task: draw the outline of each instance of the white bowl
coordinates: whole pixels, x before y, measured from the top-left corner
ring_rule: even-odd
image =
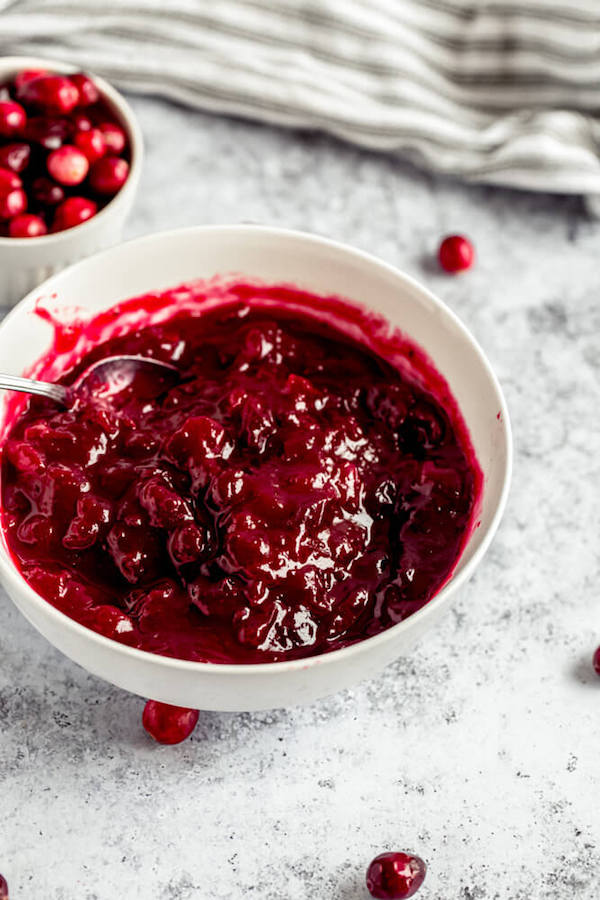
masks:
[[[52,278],[25,298],[0,325],[0,357],[3,369],[19,374],[48,348],[52,333],[47,323],[30,314],[39,298],[52,295],[51,305],[68,308],[82,307],[91,313],[104,309],[123,299],[197,278],[236,272],[268,282],[292,282],[317,293],[341,295],[384,315],[427,352],[448,382],[466,421],[485,478],[479,520],[450,579],[429,603],[406,620],[377,635],[352,646],[315,657],[279,663],[248,665],[207,664],[173,659],[127,647],[90,631],[52,607],[23,580],[2,542],[0,549],[0,577],[18,608],[51,643],[88,670],[129,691],[176,705],[218,710],[255,710],[309,702],[370,676],[412,647],[416,640],[446,611],[453,597],[479,564],[499,523],[509,487],[512,452],[509,420],[501,389],[480,347],[452,312],[413,279],[368,254],[317,236],[256,226],[214,226],[181,230],[145,237],[86,259]],[[0,434],[5,420],[5,408],[0,413]]]
[[[60,232],[36,238],[0,238],[0,307],[12,304],[36,285],[54,273],[74,262],[120,241],[125,221],[133,202],[141,171],[143,152],[142,135],[133,112],[126,100],[102,78],[92,75],[94,82],[119,122],[124,127],[130,144],[131,162],[128,179],[119,192],[98,214],[79,226]],[[0,61],[0,85],[23,69],[46,69],[53,72],[68,74],[78,71],[75,67],[36,57],[2,57]]]

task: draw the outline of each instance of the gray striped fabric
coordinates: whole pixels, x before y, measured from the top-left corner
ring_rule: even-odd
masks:
[[[210,111],[244,116],[290,127],[322,129],[361,146],[407,155],[420,165],[468,179],[530,189],[572,193],[600,194],[600,0],[285,0],[0,0],[0,54],[37,54],[70,61],[107,77],[123,89],[160,95]]]

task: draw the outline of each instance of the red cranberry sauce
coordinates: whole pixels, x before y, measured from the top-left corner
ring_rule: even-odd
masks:
[[[228,303],[156,318],[156,311],[182,298],[182,290],[130,301],[119,308],[134,316],[136,327],[93,346],[63,380],[68,383],[94,360],[121,353],[147,355],[178,365],[182,382],[161,396],[141,377],[130,390],[109,398],[101,390],[65,411],[37,397],[16,417],[4,445],[2,469],[3,524],[11,552],[23,575],[43,597],[75,620],[114,639],[148,651],[197,661],[251,663],[304,657],[349,645],[399,622],[428,602],[450,576],[472,527],[482,477],[462,420],[445,384],[421,352],[399,335],[390,337],[375,318],[342,301],[324,299],[292,289],[236,283],[227,290]],[[84,340],[76,328],[58,330],[54,352],[59,356]],[[121,321],[118,308],[86,324],[87,334],[102,335],[111,320]],[[406,371],[385,361],[402,352]],[[363,331],[361,344],[349,336],[349,323]],[[343,332],[336,327],[348,313]]]

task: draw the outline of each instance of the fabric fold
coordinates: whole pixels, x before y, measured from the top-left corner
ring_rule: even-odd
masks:
[[[323,130],[352,143],[375,150],[407,155],[417,164],[472,181],[554,192],[600,194],[600,4],[593,0],[402,0],[164,0],[0,0],[0,54],[40,55],[65,60],[106,77],[122,89],[161,96],[207,111],[246,117],[288,127]]]

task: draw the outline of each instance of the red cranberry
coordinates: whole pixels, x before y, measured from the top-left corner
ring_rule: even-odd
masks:
[[[77,113],[72,119],[72,123],[76,132],[79,131],[89,131],[93,127],[91,119],[87,115],[83,113]]]
[[[93,190],[102,195],[112,195],[117,193],[124,184],[127,179],[129,172],[129,164],[124,160],[115,156],[107,156],[95,162],[91,169],[89,182]]]
[[[71,521],[63,538],[62,544],[69,549],[76,550],[88,549],[107,531],[111,520],[111,512],[110,505],[87,493],[77,500],[76,515]]]
[[[53,117],[37,116],[28,120],[25,132],[25,136],[30,142],[40,144],[45,150],[56,150],[67,140],[71,133],[71,126],[67,119]]]
[[[8,886],[6,881],[4,877],[0,874],[0,900],[9,900]]]
[[[10,192],[22,188],[22,181],[14,171],[0,167],[0,197],[4,196]]]
[[[0,135],[5,136],[13,136],[22,130],[25,126],[27,117],[24,108],[19,104],[13,101],[8,100],[4,100],[0,102]]]
[[[414,895],[420,888],[424,880],[426,872],[426,865],[419,857],[400,852],[387,852],[376,857],[368,867],[366,879],[367,887],[372,897],[382,900],[404,900]]]
[[[593,656],[593,666],[596,673],[600,676],[600,645],[596,650]]]
[[[151,526],[172,529],[186,521],[193,521],[191,505],[166,485],[162,478],[154,476],[141,484],[138,491],[139,504],[148,512]]]
[[[115,565],[123,577],[131,584],[137,584],[146,582],[156,575],[160,550],[156,533],[144,526],[143,519],[136,516],[135,509],[131,509],[131,515],[126,517],[132,524],[122,521],[115,523],[106,537],[106,545],[109,553]]]
[[[74,142],[76,146],[86,157],[90,163],[95,162],[106,154],[106,146],[102,132],[98,129],[93,128],[89,130],[79,131],[75,136]]]
[[[111,122],[105,122],[98,125],[98,127],[102,133],[109,152],[116,155],[121,154],[125,148],[126,144],[126,136],[124,131],[118,124]]]
[[[50,154],[47,161],[47,166],[49,174],[58,182],[63,185],[72,186],[79,184],[86,178],[89,170],[89,162],[86,156],[78,149],[70,145],[65,145]]]
[[[445,238],[442,242],[439,248],[438,255],[439,263],[444,270],[451,273],[455,273],[470,268],[474,260],[474,247],[466,237],[459,235],[452,235]]]
[[[24,214],[16,216],[10,223],[9,232],[10,236],[16,238],[30,238],[42,236],[47,234],[47,228],[43,219],[38,216],[30,214]]]
[[[169,537],[167,545],[170,556],[175,566],[197,561],[202,557],[207,547],[207,531],[193,522],[188,522],[175,529]]]
[[[79,106],[86,107],[97,103],[100,98],[100,94],[98,88],[89,77],[82,73],[78,73],[70,77],[71,82],[75,85],[79,92],[80,97],[79,102]]]
[[[18,471],[28,474],[34,474],[42,468],[44,463],[42,458],[38,452],[32,445],[22,441],[18,442],[11,441],[6,445],[5,452],[7,457],[12,464]]]
[[[31,192],[34,199],[40,204],[44,206],[55,206],[62,202],[65,196],[63,188],[48,178],[42,177],[34,181],[31,188]]]
[[[25,212],[27,205],[27,196],[23,190],[18,189],[10,192],[4,195],[0,195],[0,220],[8,220]]]
[[[15,76],[14,81],[15,88],[18,94],[27,83],[38,78],[49,74],[47,70],[43,69],[27,69],[21,71]]]
[[[179,743],[186,739],[193,731],[198,721],[198,710],[169,705],[158,701],[149,700],[145,706],[142,719],[143,725],[148,734],[160,743],[170,745]]]
[[[25,143],[11,143],[0,148],[0,168],[6,168],[11,170],[16,173],[21,173],[28,165],[31,153],[31,149],[29,145]]]
[[[17,530],[17,536],[21,542],[31,545],[36,545],[47,550],[50,548],[54,541],[55,533],[55,527],[51,519],[42,514],[32,514],[22,521]]]
[[[23,84],[17,92],[18,99],[28,105],[36,106],[47,112],[63,114],[70,113],[79,102],[79,91],[69,78],[61,75],[51,74],[32,79]]]
[[[97,205],[92,201],[83,197],[71,197],[66,200],[57,208],[52,228],[53,232],[64,230],[81,224],[95,215],[97,211]]]

